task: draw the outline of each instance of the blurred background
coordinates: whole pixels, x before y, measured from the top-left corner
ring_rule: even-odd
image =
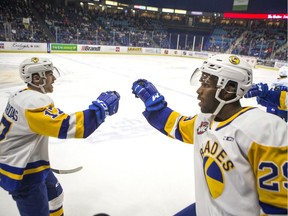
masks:
[[[183,50],[230,53],[256,57],[261,64],[272,66],[275,60],[287,61],[287,1],[283,0],[223,0],[219,1],[203,0],[157,0],[121,0],[117,1],[99,0],[45,0],[41,1],[25,0],[1,0],[0,17],[0,41],[43,42],[123,46],[165,48]]]

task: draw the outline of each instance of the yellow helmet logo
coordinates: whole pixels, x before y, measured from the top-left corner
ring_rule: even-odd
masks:
[[[36,57],[32,57],[34,58],[31,58],[31,62],[37,63],[39,60],[40,59]]]
[[[229,60],[232,64],[237,65],[240,63],[240,59],[236,56],[231,56],[230,55]]]

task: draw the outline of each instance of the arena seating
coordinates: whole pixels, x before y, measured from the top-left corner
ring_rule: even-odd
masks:
[[[234,22],[228,22],[224,20],[215,19],[210,25],[206,23],[201,23],[200,19],[195,19],[194,25],[198,26],[198,30],[192,26],[187,25],[185,17],[180,17],[173,19],[167,15],[153,16],[146,13],[138,13],[126,10],[104,10],[99,7],[91,9],[75,4],[67,6],[60,5],[53,5],[50,0],[36,1],[30,5],[26,4],[26,1],[18,0],[2,0],[0,11],[0,41],[49,42],[83,44],[112,45],[144,47],[156,47],[187,50],[202,51],[225,52],[258,57],[263,59],[272,58],[287,60],[287,23],[281,26],[275,26],[267,21],[258,21],[247,27],[247,23],[241,24]],[[199,31],[200,28],[205,29],[205,31]]]

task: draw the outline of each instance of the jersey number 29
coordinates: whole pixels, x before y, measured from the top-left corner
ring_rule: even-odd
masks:
[[[279,184],[280,183],[276,181],[274,180],[280,176],[278,175],[281,175],[288,179],[288,162],[286,161],[281,167],[279,172],[279,168],[275,163],[271,162],[261,162],[259,166],[259,170],[263,171],[265,170],[269,170],[269,172],[265,175],[259,178],[259,186],[264,189],[274,191],[280,191]],[[283,181],[282,183],[284,188],[287,189],[288,189],[288,183],[287,181]]]

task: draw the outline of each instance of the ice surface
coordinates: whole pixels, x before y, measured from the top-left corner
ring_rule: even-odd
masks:
[[[82,165],[84,169],[77,173],[57,176],[64,190],[65,197],[64,206],[65,216],[90,216],[97,213],[104,212],[114,216],[171,216],[194,201],[193,146],[184,144],[164,136],[150,126],[141,114],[144,109],[143,103],[131,94],[132,83],[139,78],[145,78],[152,82],[165,97],[170,107],[185,115],[193,115],[199,112],[198,104],[195,91],[189,84],[190,77],[193,71],[202,64],[203,60],[182,57],[93,54],[86,55],[76,54],[8,54],[0,54],[0,115],[6,106],[8,95],[24,86],[18,75],[18,65],[27,57],[39,56],[47,57],[61,70],[62,76],[54,83],[54,93],[50,94],[54,101],[56,106],[68,113],[86,109],[92,100],[96,99],[101,92],[109,90],[117,90],[121,96],[119,111],[116,115],[107,118],[104,124],[87,139],[74,139],[66,140],[50,139],[50,158],[52,167],[60,169],[69,169]],[[0,187],[0,216],[19,216],[16,205],[10,196]],[[260,69],[254,69],[254,82],[266,82],[270,83],[276,80],[278,73],[272,70]],[[257,106],[255,98],[242,100],[242,105],[248,105]]]

